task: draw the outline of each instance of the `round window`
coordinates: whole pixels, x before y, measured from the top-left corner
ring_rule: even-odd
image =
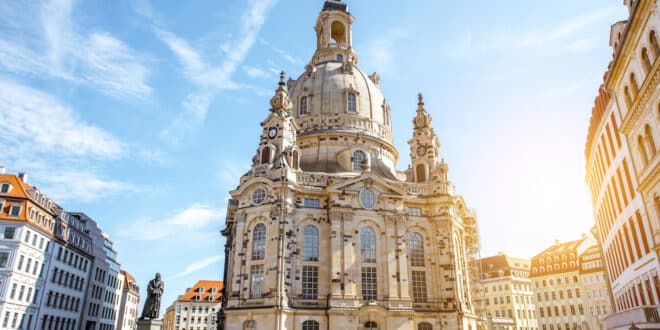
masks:
[[[359,196],[360,202],[364,208],[371,209],[374,207],[376,201],[376,197],[374,192],[372,190],[365,188],[366,189],[362,189],[359,193]]]
[[[252,195],[252,201],[255,205],[259,205],[263,203],[265,199],[266,195],[266,190],[263,188],[259,188],[255,190]]]

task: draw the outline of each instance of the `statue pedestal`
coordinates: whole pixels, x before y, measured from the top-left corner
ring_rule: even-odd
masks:
[[[137,330],[161,330],[162,326],[162,321],[160,320],[151,320],[143,319],[137,321]]]

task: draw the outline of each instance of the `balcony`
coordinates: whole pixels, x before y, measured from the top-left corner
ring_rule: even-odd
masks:
[[[641,307],[620,312],[608,315],[604,321],[606,329],[615,329],[626,330],[630,328],[633,323],[641,329],[660,328],[660,306],[656,306],[654,307]]]

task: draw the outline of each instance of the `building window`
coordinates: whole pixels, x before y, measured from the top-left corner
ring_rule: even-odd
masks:
[[[264,224],[260,223],[255,226],[253,234],[252,258],[252,260],[260,260],[264,259],[265,255],[265,244],[266,228]]]
[[[266,195],[266,190],[263,188],[257,188],[252,195],[252,200],[253,204],[258,205],[262,204],[264,202]]]
[[[15,239],[16,227],[11,227],[7,226],[9,227],[5,227],[4,232],[4,239]]]
[[[317,299],[318,295],[318,266],[302,266],[302,299]]]
[[[263,270],[263,265],[252,265],[251,268],[250,294],[250,298],[254,299],[263,297],[262,296]]]
[[[8,263],[9,257],[9,252],[7,251],[4,251],[0,252],[0,268],[6,268]]]
[[[343,62],[344,60],[344,56],[341,54],[337,54],[336,59],[338,60],[336,61]]]
[[[318,229],[311,225],[309,225],[304,228],[303,233],[303,261],[318,261],[318,248],[319,236]]]
[[[426,180],[426,166],[423,164],[418,164],[416,167],[416,174],[417,182],[425,182]]]
[[[256,321],[252,320],[250,320],[245,322],[245,330],[255,330],[257,329],[257,325]]]
[[[361,267],[361,278],[362,288],[361,288],[363,300],[377,300],[377,278],[376,267]]]
[[[14,217],[18,217],[20,214],[21,209],[21,205],[19,204],[12,204],[10,209],[9,216]]]
[[[357,110],[356,98],[356,94],[354,93],[347,93],[347,99],[346,97],[347,107],[347,112],[351,113],[355,113]]]
[[[271,154],[270,148],[269,147],[265,147],[262,149],[261,156],[261,164],[266,164],[270,162]]]
[[[377,329],[378,329],[378,324],[376,322],[372,321],[369,321],[365,323],[364,327],[366,330]]]
[[[433,329],[431,324],[427,322],[423,322],[423,323],[418,324],[417,330],[431,330]]]
[[[300,100],[300,103],[299,108],[300,106],[299,113],[300,115],[304,115],[308,114],[308,107],[307,100],[307,96],[302,96]]]
[[[302,326],[302,330],[319,330],[320,328],[320,326],[318,322],[313,320],[307,320],[303,322]]]
[[[6,182],[3,182],[0,187],[0,193],[6,194],[10,191],[12,187],[10,183]]]
[[[420,216],[422,215],[422,211],[421,208],[411,207],[409,207],[408,210],[408,214],[411,216]]]
[[[412,282],[413,300],[416,302],[426,302],[427,296],[427,289],[426,282],[425,271],[412,271]]]
[[[419,266],[424,266],[424,255],[423,240],[422,236],[418,233],[409,233],[409,256],[412,267]]]
[[[320,208],[320,203],[319,199],[315,199],[305,198],[304,201],[304,207],[309,208]]]
[[[365,153],[361,150],[357,150],[353,152],[351,160],[352,160],[352,170],[356,172],[358,172],[362,171],[363,167],[363,163],[366,162],[367,157]]]
[[[369,227],[363,227],[360,232],[360,247],[361,261],[364,263],[376,263],[376,238],[375,233],[373,229]]]
[[[368,209],[372,209],[375,205],[376,200],[375,195],[375,194],[372,190],[365,188],[359,191],[359,198],[360,202],[364,208]]]

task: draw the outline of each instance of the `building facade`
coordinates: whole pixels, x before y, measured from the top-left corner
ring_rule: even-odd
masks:
[[[139,300],[139,287],[134,277],[124,270],[121,270],[119,276],[119,284],[121,288],[121,293],[116,329],[119,330],[130,330],[135,329],[137,325]]]
[[[187,289],[185,293],[177,298],[175,302],[167,308],[163,320],[163,330],[215,330],[218,326],[218,312],[221,308],[221,294],[223,286],[223,281],[204,280],[200,280],[192,287]]]
[[[660,247],[660,158],[657,144],[660,139],[660,70],[660,47],[658,41],[658,31],[660,24],[657,0],[624,0],[630,12],[627,20],[616,23],[611,28],[610,44],[613,49],[613,57],[595,102],[587,138],[586,153],[587,167],[586,180],[591,190],[594,213],[604,255],[606,269],[614,299],[614,310],[605,320],[605,326],[609,329],[621,329],[629,327],[631,323],[646,327],[660,327],[660,283],[660,265],[658,254]]]
[[[530,272],[530,260],[521,258],[514,258],[502,253],[498,255],[480,259],[482,278],[479,284],[479,295],[483,297],[480,301],[482,309],[485,314],[479,316],[490,325],[490,329],[509,330],[517,329],[524,330],[537,330],[538,328],[532,284],[529,278]]]
[[[604,321],[605,316],[612,312],[612,297],[602,254],[601,248],[598,244],[588,247],[579,257],[580,262],[579,277],[581,285],[585,312],[590,317],[589,320],[590,329],[605,329]]]
[[[267,117],[261,124],[262,130],[252,167],[240,180],[238,187],[232,191],[224,234],[227,238],[224,280],[223,309],[220,315],[221,328],[230,329],[477,329],[477,319],[472,301],[470,265],[476,231],[475,216],[447,178],[448,167],[439,154],[440,145],[420,94],[409,145],[411,166],[404,172],[396,169],[399,154],[392,142],[390,107],[380,92],[378,74],[364,74],[357,66],[358,59],[352,46],[352,26],[354,19],[344,2],[326,1],[315,25],[317,49],[305,70],[297,79],[281,80]]]

